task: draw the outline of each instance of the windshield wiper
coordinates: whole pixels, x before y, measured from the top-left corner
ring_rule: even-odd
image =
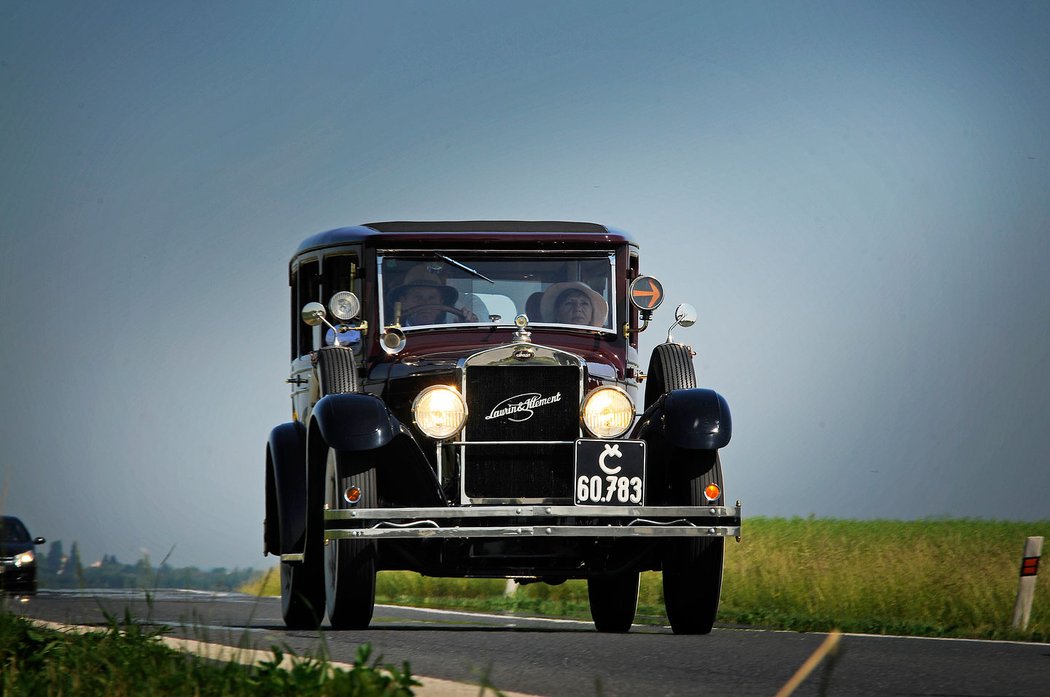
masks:
[[[486,281],[492,284],[496,284],[493,280],[487,277],[476,270],[467,266],[466,265],[440,253],[435,253],[435,256],[456,267],[471,274],[476,277]]]

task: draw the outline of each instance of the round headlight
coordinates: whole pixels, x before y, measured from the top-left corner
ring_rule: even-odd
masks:
[[[353,319],[360,313],[361,307],[360,301],[355,294],[349,291],[341,291],[334,294],[331,298],[329,304],[329,309],[334,316],[341,320],[346,321]]]
[[[633,403],[625,391],[617,387],[608,386],[595,389],[586,396],[583,404],[582,413],[583,424],[592,435],[601,438],[613,438],[621,435],[631,427],[635,415]]]
[[[438,440],[448,439],[460,431],[466,419],[467,407],[461,395],[453,388],[442,384],[426,388],[416,398],[412,407],[413,417],[416,424],[425,435]]]
[[[17,555],[15,559],[16,563],[16,566],[21,566],[30,564],[34,563],[35,559],[35,555],[33,551],[27,551]]]

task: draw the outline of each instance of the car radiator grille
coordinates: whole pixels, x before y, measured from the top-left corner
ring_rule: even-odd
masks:
[[[573,366],[501,365],[497,366],[471,366],[466,369],[465,394],[470,406],[464,436],[467,443],[509,441],[569,441],[569,444],[503,445],[467,445],[462,456],[465,494],[472,499],[571,499],[574,449],[572,443],[579,435],[579,413],[580,369]]]

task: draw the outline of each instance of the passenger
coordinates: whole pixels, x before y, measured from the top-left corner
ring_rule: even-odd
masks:
[[[566,324],[605,326],[609,306],[603,297],[582,282],[562,282],[550,286],[544,293],[540,308],[543,321]]]
[[[417,326],[446,323],[448,313],[455,315],[454,321],[473,322],[478,321],[476,315],[468,309],[454,307],[458,297],[458,290],[445,284],[445,280],[436,272],[429,269],[425,263],[421,263],[408,271],[402,284],[390,291],[390,300],[401,303],[401,323],[405,326]]]

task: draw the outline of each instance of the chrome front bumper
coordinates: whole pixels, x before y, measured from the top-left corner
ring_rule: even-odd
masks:
[[[545,505],[513,505],[464,507],[324,510],[325,539],[398,538],[604,537],[624,538],[629,537],[669,538],[677,537],[741,537],[741,506],[739,500],[735,506],[642,506],[636,507]]]

